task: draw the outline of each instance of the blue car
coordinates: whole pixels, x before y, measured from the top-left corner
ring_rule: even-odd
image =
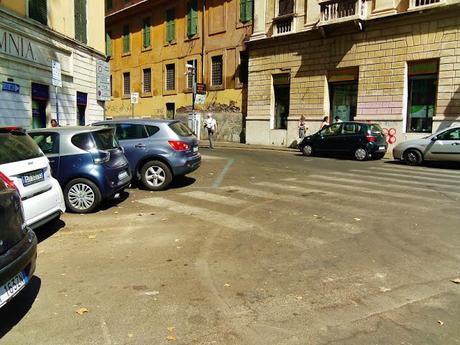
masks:
[[[32,130],[28,132],[49,159],[53,177],[58,180],[63,190],[67,209],[77,213],[89,213],[98,209],[102,201],[112,197],[130,185],[131,174],[127,160],[111,128],[79,127],[56,127],[51,128]]]
[[[154,191],[166,189],[173,179],[187,174],[197,169],[201,163],[201,156],[198,150],[198,141],[192,131],[182,122],[175,120],[141,119],[137,120],[116,120],[97,122],[92,126],[107,126],[115,128],[115,133],[123,148],[130,165],[133,177],[140,181],[145,189]]]

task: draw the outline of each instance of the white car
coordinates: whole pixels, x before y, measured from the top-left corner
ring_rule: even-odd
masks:
[[[21,196],[27,225],[34,229],[61,215],[65,210],[65,205],[62,191],[58,181],[51,176],[51,172],[49,161],[32,138],[21,129],[16,127],[0,127],[0,170],[17,188]]]
[[[420,139],[411,140],[398,144],[393,150],[393,155],[395,159],[404,161],[409,165],[420,165],[424,160],[435,161],[453,161],[460,162],[460,126],[455,126],[440,131],[436,133]]]

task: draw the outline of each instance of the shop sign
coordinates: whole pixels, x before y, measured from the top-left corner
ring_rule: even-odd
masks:
[[[16,34],[0,29],[0,52],[12,56],[21,58],[32,61],[36,61],[36,55],[31,41],[26,38]]]
[[[2,91],[12,92],[15,93],[19,93],[20,91],[20,85],[15,83],[9,82],[2,82]]]
[[[96,92],[97,100],[102,101],[107,101],[111,100],[110,74],[110,65],[108,62],[101,60],[96,60]]]

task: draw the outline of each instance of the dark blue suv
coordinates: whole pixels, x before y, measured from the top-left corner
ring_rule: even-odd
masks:
[[[149,190],[165,190],[175,177],[183,176],[197,169],[201,163],[201,156],[198,150],[198,141],[191,130],[182,122],[175,120],[142,119],[136,120],[116,120],[97,122],[92,126],[109,126],[115,128],[115,133],[122,147],[129,162],[133,176],[142,182],[143,186]]]
[[[94,211],[99,207],[102,200],[110,198],[130,185],[131,175],[128,162],[111,128],[77,127],[56,127],[51,128],[32,130],[28,132],[49,159],[53,177],[58,180],[63,190],[67,209],[77,213],[88,213]]]

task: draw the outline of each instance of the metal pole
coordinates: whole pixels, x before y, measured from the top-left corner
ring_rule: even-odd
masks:
[[[55,86],[55,90],[56,102],[56,120],[59,125],[59,115],[58,98],[58,86]]]
[[[192,118],[193,130],[198,136],[198,131],[196,118],[195,109],[195,105],[196,91],[197,87],[195,78],[196,74],[196,66],[194,65],[191,72],[192,72]]]

